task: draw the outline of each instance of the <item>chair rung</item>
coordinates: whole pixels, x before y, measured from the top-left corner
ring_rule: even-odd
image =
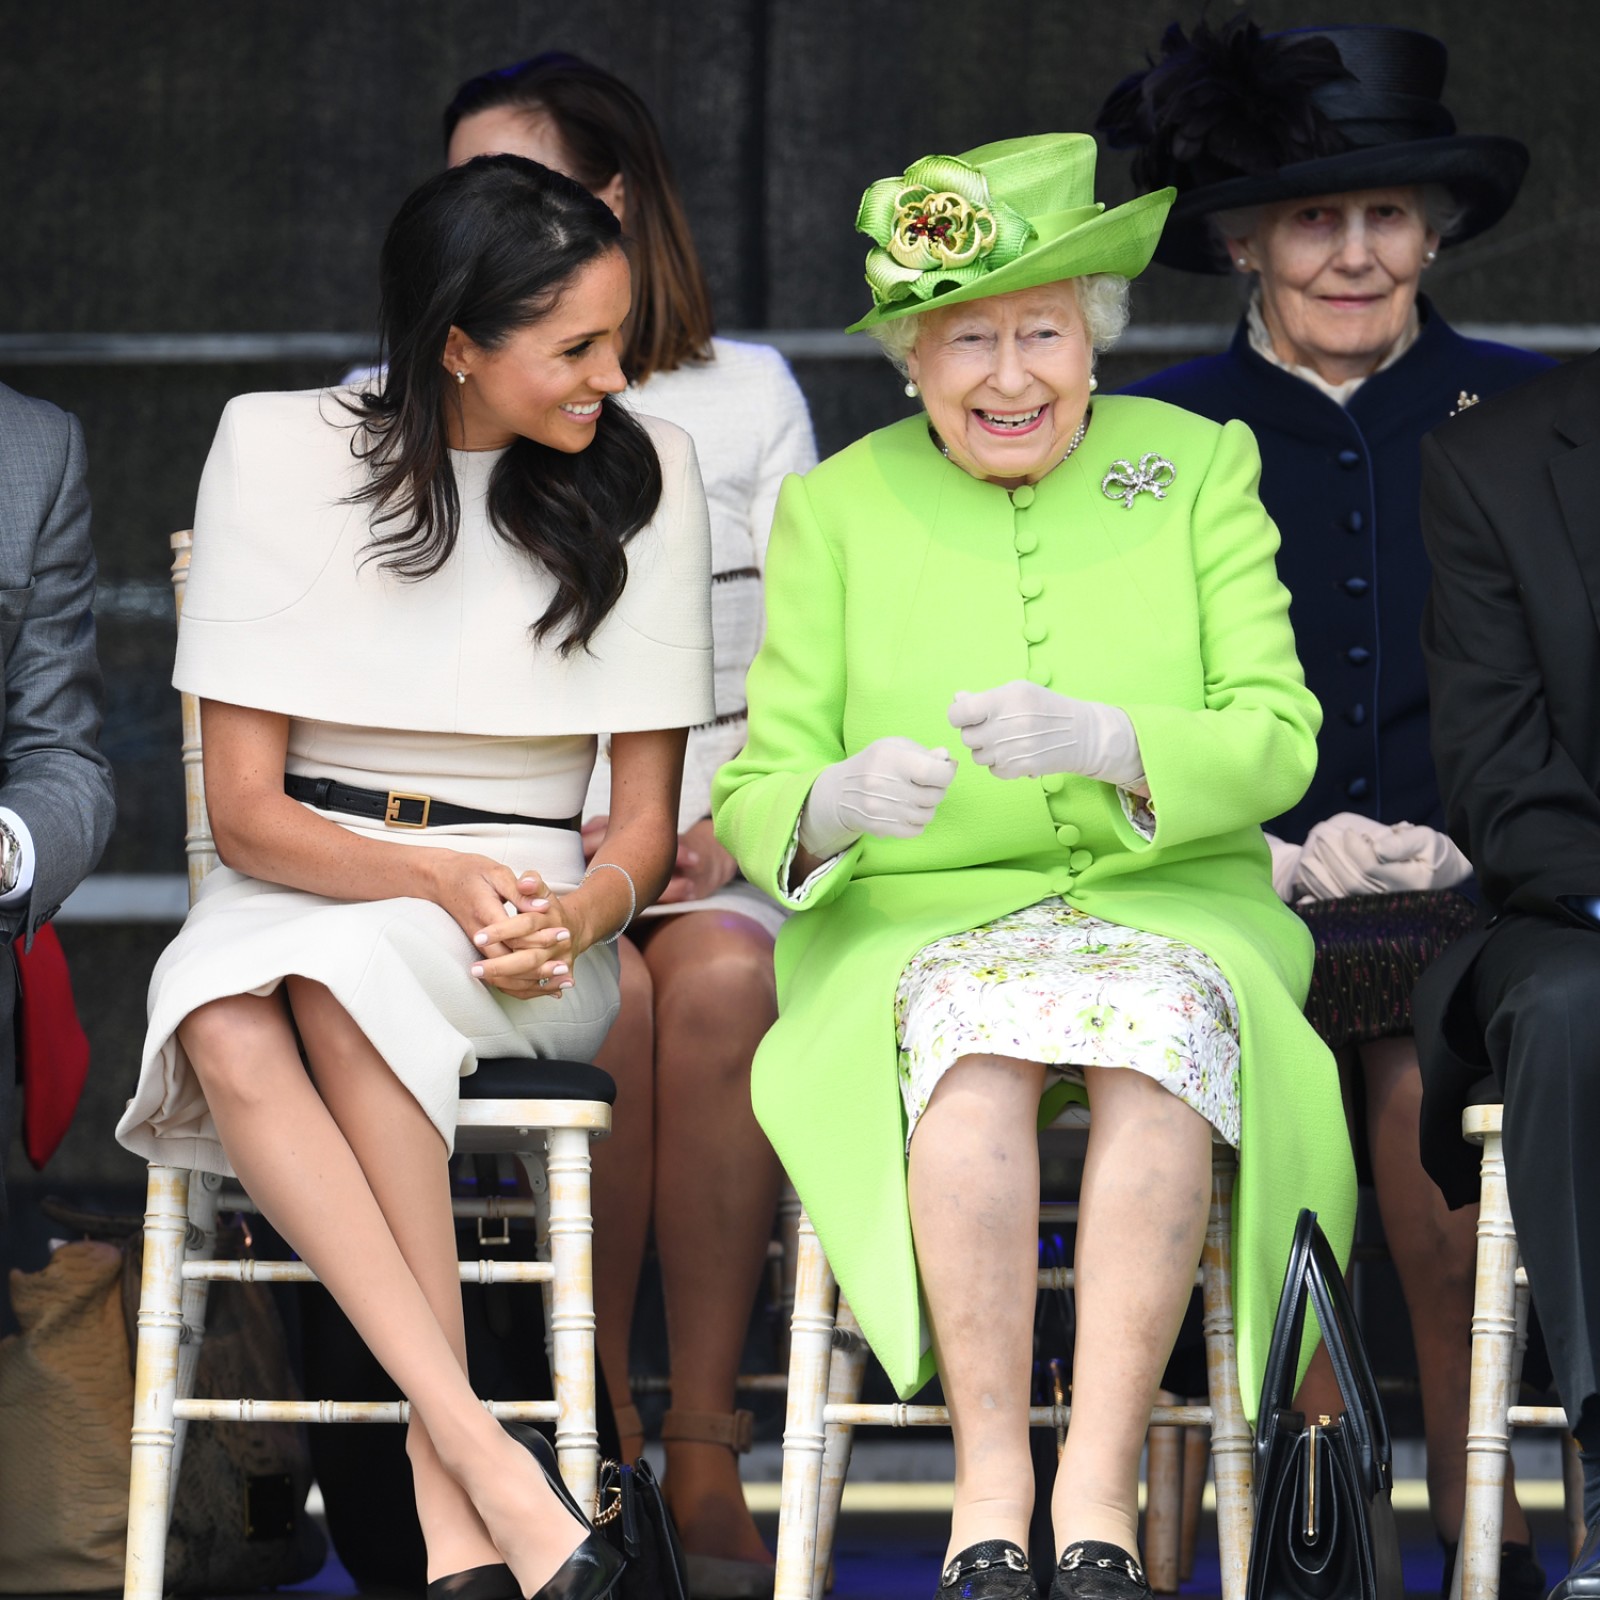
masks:
[[[1037,1275],[1038,1287],[1041,1291],[1074,1289],[1075,1285],[1075,1269],[1071,1267],[1040,1268]],[[1203,1274],[1197,1269],[1194,1281],[1197,1288],[1203,1287]]]
[[[319,1423],[405,1423],[409,1418],[409,1403],[402,1401],[372,1402],[346,1401],[283,1401],[208,1399],[180,1399],[175,1403],[174,1416],[179,1421]],[[526,1401],[522,1402],[485,1402],[487,1409],[499,1420],[556,1421],[560,1412],[556,1401]]]
[[[246,1259],[212,1259],[183,1262],[182,1275],[186,1281],[264,1283],[315,1283],[319,1281],[311,1268],[304,1262]],[[549,1262],[466,1260],[457,1263],[461,1282],[483,1285],[501,1283],[547,1283],[553,1280],[553,1267]]]
[[[920,1427],[925,1426],[949,1427],[949,1410],[943,1406],[904,1404],[831,1404],[824,1406],[824,1423],[860,1426]],[[1151,1426],[1210,1426],[1214,1417],[1210,1406],[1156,1406],[1151,1413]],[[1062,1428],[1069,1424],[1071,1407],[1035,1406],[1029,1410],[1029,1426]]]
[[[1045,1223],[1066,1223],[1075,1224],[1078,1220],[1079,1207],[1077,1202],[1050,1202],[1039,1205],[1040,1222]]]
[[[1508,1408],[1507,1420],[1510,1427],[1568,1430],[1569,1426],[1567,1415],[1562,1408],[1546,1406],[1513,1406]]]
[[[490,1195],[483,1198],[453,1198],[452,1213],[457,1220],[498,1219],[534,1219],[537,1215],[537,1202],[530,1197]],[[218,1201],[218,1212],[259,1215],[259,1208],[249,1196],[231,1190],[220,1193]]]
[[[762,1373],[758,1374],[742,1374],[736,1377],[735,1386],[737,1390],[754,1392],[786,1393],[788,1386],[788,1376],[782,1373]],[[671,1379],[664,1374],[632,1375],[629,1383],[633,1392],[654,1394],[671,1393]]]

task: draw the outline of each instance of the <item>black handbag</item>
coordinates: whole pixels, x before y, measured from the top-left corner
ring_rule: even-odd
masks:
[[[1390,1439],[1371,1371],[1336,1260],[1311,1210],[1300,1211],[1266,1365],[1254,1451],[1256,1517],[1250,1552],[1246,1600],[1405,1600],[1399,1542],[1391,1501],[1392,1471]],[[1322,1331],[1346,1410],[1337,1422],[1322,1416],[1310,1422],[1291,1406],[1308,1300]]]
[[[595,1529],[628,1559],[616,1592],[621,1600],[690,1600],[685,1560],[677,1534],[658,1481],[648,1463],[642,1460],[632,1465],[603,1461],[599,1478]]]

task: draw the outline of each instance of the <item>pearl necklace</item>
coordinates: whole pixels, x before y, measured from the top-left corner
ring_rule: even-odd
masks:
[[[1061,459],[1055,464],[1058,466],[1074,453],[1084,439],[1092,414],[1092,407],[1086,410]],[[928,429],[930,437],[943,457],[948,460],[950,456],[949,447],[930,423]]]

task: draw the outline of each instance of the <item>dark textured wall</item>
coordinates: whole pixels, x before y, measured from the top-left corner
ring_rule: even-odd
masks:
[[[1105,91],[1155,44],[1166,19],[1198,15],[1196,0],[1052,0],[1031,6],[819,0],[591,0],[584,7],[500,0],[157,0],[0,0],[0,333],[360,331],[370,327],[377,244],[397,201],[439,161],[438,110],[461,77],[556,44],[592,57],[633,83],[656,109],[677,166],[725,328],[841,327],[866,307],[853,211],[865,184],[920,155],[1029,131],[1086,128]],[[222,403],[243,389],[309,386],[336,376],[327,363],[243,366],[0,366],[0,379],[74,409],[86,427],[106,598],[101,621],[109,694],[108,739],[124,806],[108,869],[171,872],[182,867],[176,707],[166,681],[173,635],[165,600],[166,533],[189,522],[199,469]],[[1454,51],[1448,98],[1464,130],[1512,133],[1532,146],[1535,164],[1519,206],[1494,234],[1442,259],[1429,286],[1457,320],[1600,322],[1600,292],[1589,264],[1600,250],[1600,121],[1593,116],[1600,9],[1590,0],[1344,0],[1333,10],[1298,0],[1260,0],[1254,11],[1269,26],[1342,20],[1412,23],[1445,36]],[[107,1141],[138,1048],[145,978],[168,929],[64,929],[88,1005],[97,1063],[89,1102],[50,1176],[57,1183],[138,1177]],[[901,413],[906,403],[882,364],[831,360],[797,364],[826,450]],[[1137,322],[1228,321],[1238,308],[1231,286],[1154,270],[1135,292]],[[1128,193],[1122,157],[1102,159],[1104,198]],[[1111,386],[1154,361],[1112,356],[1104,371]]]

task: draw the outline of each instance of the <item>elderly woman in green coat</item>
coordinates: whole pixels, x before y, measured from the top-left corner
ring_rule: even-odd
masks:
[[[1093,1108],[1079,1214],[1074,1412],[1051,1503],[1059,1552],[1052,1599],[1148,1594],[1136,1551],[1137,1472],[1149,1408],[1194,1282],[1207,1214],[1213,1139],[1240,1150],[1235,1293],[1243,1383],[1254,1400],[1297,1208],[1312,1205],[1341,1254],[1352,1227],[1353,1173],[1332,1059],[1300,1014],[1313,952],[1305,928],[1274,894],[1260,822],[1292,806],[1312,777],[1319,709],[1304,685],[1273,560],[1279,539],[1256,494],[1259,463],[1252,435],[1149,400],[1092,397],[1094,357],[1125,324],[1127,280],[1148,264],[1172,191],[1107,210],[1093,203],[1094,141],[1050,134],[927,159],[867,190],[860,216],[875,307],[865,319],[927,412],[872,434],[783,487],[769,549],[766,638],[748,678],[749,743],[716,781],[716,828],[749,877],[796,911],[777,943],[780,1017],[755,1059],[755,1109],[801,1195],[870,1345],[903,1396],[939,1370],[955,1430],[957,1492],[941,1595],[1034,1596],[1023,1553],[1034,1488],[1026,1436],[1039,1195],[1036,1126],[1072,1097]]]

